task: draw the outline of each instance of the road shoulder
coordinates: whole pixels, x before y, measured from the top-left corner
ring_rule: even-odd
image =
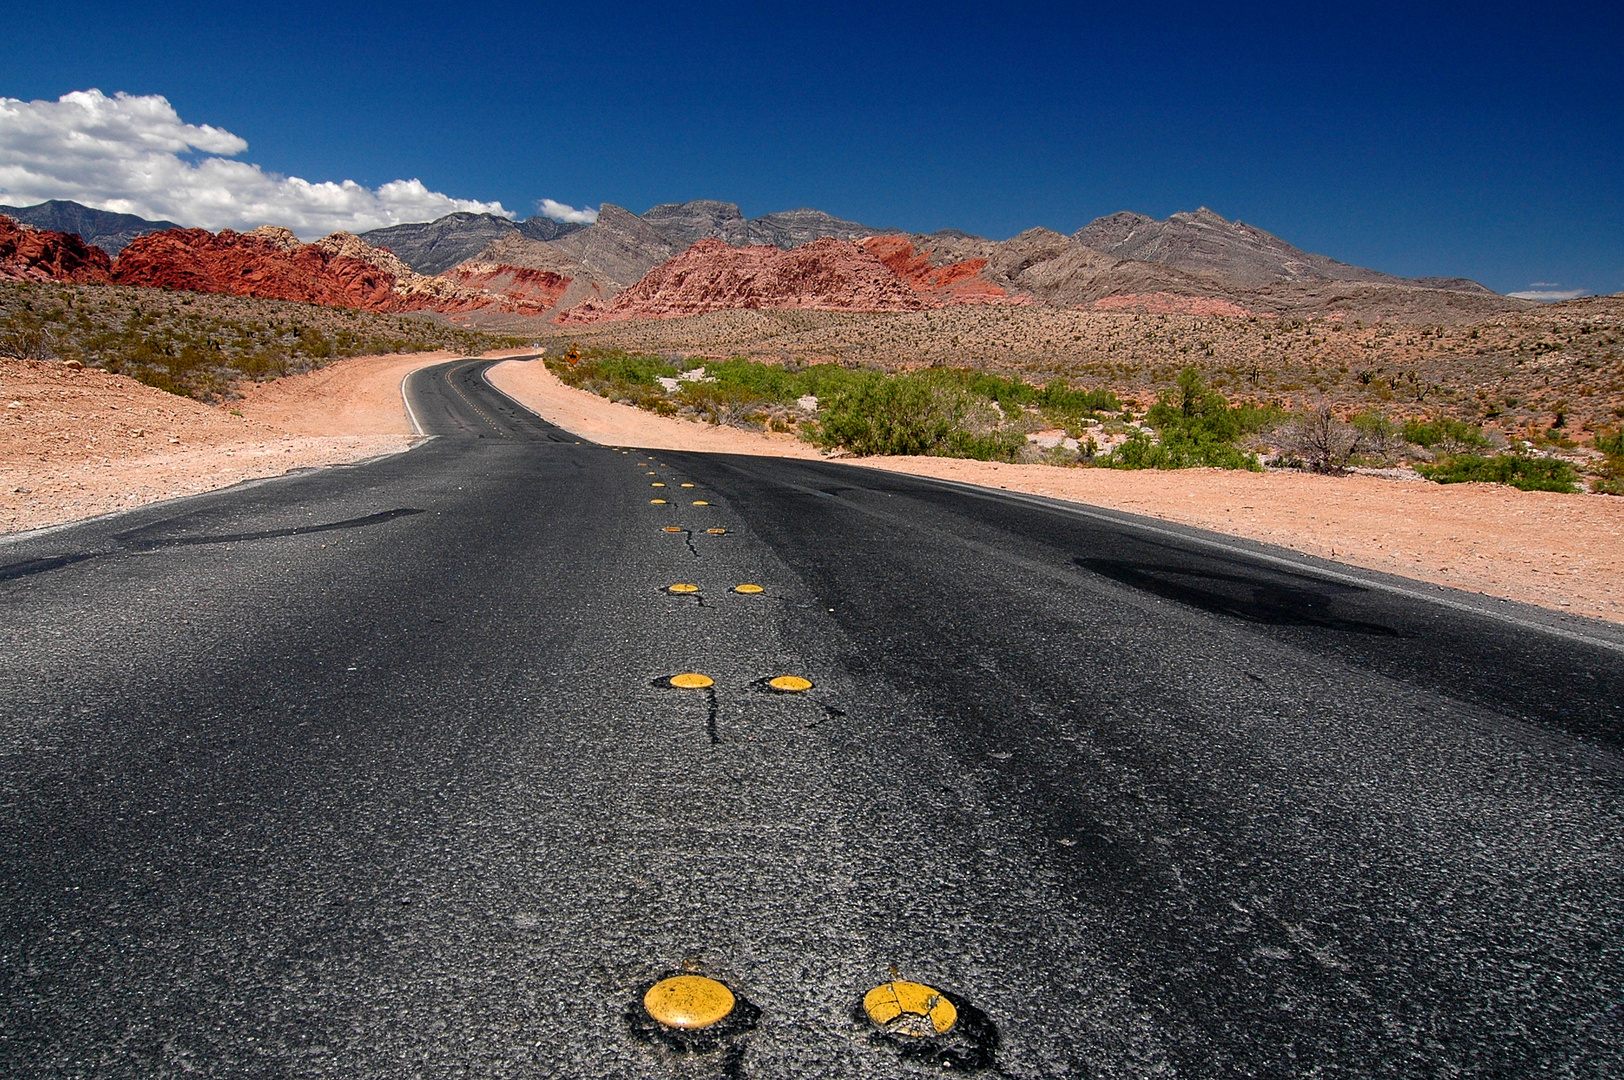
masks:
[[[1294,472],[1251,473],[1223,470],[1131,471],[1010,464],[930,457],[842,458],[853,465],[945,479],[1133,513],[1249,539],[1401,577],[1541,606],[1561,613],[1624,622],[1624,499],[1595,495],[1564,495],[1483,484],[1446,485],[1363,476],[1328,477]],[[489,370],[490,383],[547,420],[593,442],[649,448],[819,459],[826,456],[789,436],[759,434],[659,416],[565,386],[539,362],[510,361]]]

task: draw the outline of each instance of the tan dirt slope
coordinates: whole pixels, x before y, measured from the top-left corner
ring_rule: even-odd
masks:
[[[1096,505],[1223,532],[1414,579],[1548,607],[1557,611],[1624,622],[1624,499],[1597,495],[1559,495],[1484,484],[1441,485],[1364,476],[1330,477],[1284,472],[1259,474],[1206,469],[1159,472],[1001,464],[942,458],[845,459],[851,464],[942,478]],[[816,457],[816,451],[786,435],[770,436],[658,416],[565,386],[539,362],[509,362],[491,370],[491,382],[545,418],[593,441],[641,448]]]

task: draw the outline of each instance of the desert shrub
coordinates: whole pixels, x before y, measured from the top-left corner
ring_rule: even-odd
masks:
[[[1437,448],[1449,453],[1459,453],[1489,447],[1489,440],[1480,427],[1458,420],[1440,416],[1432,420],[1408,420],[1402,426],[1402,436],[1406,441],[1427,449]]]
[[[751,416],[762,412],[762,406],[770,400],[762,396],[759,391],[733,383],[694,381],[683,384],[679,392],[680,400],[700,413],[714,425],[745,426]]]
[[[1155,438],[1140,428],[1110,454],[1098,459],[1097,463],[1115,468],[1131,469],[1146,468],[1173,469],[1200,466],[1255,470],[1262,468],[1256,455],[1237,446],[1238,439],[1261,430],[1280,419],[1280,411],[1246,404],[1232,406],[1223,395],[1207,386],[1198,369],[1190,366],[1180,373],[1174,385],[1160,392],[1156,403],[1147,412],[1144,421],[1157,430]]]
[[[1470,454],[1459,454],[1432,465],[1418,464],[1416,469],[1426,478],[1440,483],[1485,482],[1505,484],[1524,490],[1536,490],[1569,493],[1578,491],[1576,471],[1570,463],[1557,459],[1505,454],[1488,457]]]
[[[567,384],[602,394],[606,389],[611,392],[604,396],[616,397],[627,396],[632,388],[658,389],[657,378],[677,375],[676,365],[660,357],[629,353],[618,350],[588,350],[579,354],[579,360],[572,365],[562,356],[548,356],[545,365]]]
[[[1595,447],[1607,455],[1596,471],[1598,476],[1591,483],[1592,490],[1604,494],[1624,496],[1624,428],[1613,432],[1597,431],[1594,441]]]
[[[1000,427],[1002,412],[992,400],[972,393],[952,379],[945,380],[928,374],[888,375],[870,371],[851,378],[822,405],[817,422],[808,426],[808,437],[823,446],[843,448],[862,456],[888,454],[970,457],[982,460],[1013,460],[1026,446],[1025,434]]]
[[[1277,433],[1277,440],[1283,449],[1299,457],[1308,468],[1318,473],[1341,473],[1362,444],[1363,436],[1358,427],[1340,422],[1328,408],[1323,407],[1299,415]]]
[[[63,285],[27,282],[0,282],[0,352],[29,358],[72,360],[118,372],[165,390],[206,400],[229,396],[238,381],[268,379],[317,367],[336,357],[373,353],[444,349],[467,353],[520,343],[513,339],[446,327],[419,316],[377,314],[289,302],[112,286]]]
[[[37,361],[47,361],[57,358],[55,335],[40,327],[22,324],[0,330],[0,357]]]
[[[1389,463],[1404,451],[1405,443],[1400,426],[1381,413],[1367,410],[1353,416],[1348,421],[1359,435],[1360,442],[1354,453],[1368,460],[1379,463]]]

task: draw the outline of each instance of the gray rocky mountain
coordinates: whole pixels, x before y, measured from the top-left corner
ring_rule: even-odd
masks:
[[[361,239],[374,246],[387,247],[415,271],[426,274],[438,274],[476,255],[492,243],[507,236],[520,235],[539,241],[555,240],[582,229],[582,225],[557,222],[543,217],[535,217],[523,222],[515,222],[497,215],[457,212],[430,222],[404,224],[373,230],[361,235]]]
[[[498,215],[457,212],[430,222],[395,225],[359,234],[361,239],[374,246],[386,247],[415,271],[427,274],[440,273],[474,255],[494,241],[520,231],[515,223]]]
[[[695,200],[683,203],[661,204],[645,212],[641,218],[685,249],[702,239],[718,239],[733,246],[765,245],[788,249],[822,238],[853,240],[866,236],[899,231],[892,229],[881,229],[838,218],[818,210],[801,209],[767,214],[755,219],[746,219],[736,204],[710,200]]]
[[[1405,279],[1303,251],[1269,233],[1238,221],[1230,221],[1204,207],[1192,212],[1176,213],[1164,220],[1126,211],[1102,217],[1072,235],[1074,239],[1088,247],[1117,258],[1161,265],[1190,273],[1213,276],[1235,285],[1255,288],[1270,285],[1338,281],[1382,283],[1470,291],[1488,291],[1476,283],[1457,278]]]
[[[590,297],[607,298],[639,280],[645,273],[683,250],[663,233],[620,206],[602,204],[597,222],[552,240],[533,239],[517,229],[497,239],[457,267],[460,273],[477,273],[500,266],[547,271],[571,280],[557,307],[561,310]]]
[[[598,219],[593,225],[549,243],[554,249],[577,260],[595,279],[616,290],[636,282],[650,269],[672,257],[689,245],[676,243],[664,232],[623,208],[605,202],[600,206]]]
[[[41,229],[77,234],[87,243],[98,247],[114,256],[132,240],[138,236],[180,227],[176,223],[165,220],[152,221],[135,215],[94,209],[72,201],[51,200],[26,207],[0,206],[0,213],[22,223]]]
[[[558,239],[589,227],[584,223],[562,222],[538,215],[517,223],[517,227],[520,234],[530,239],[544,242]]]

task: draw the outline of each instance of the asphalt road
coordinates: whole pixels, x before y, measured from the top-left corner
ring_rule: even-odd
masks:
[[[953,992],[996,1030],[985,1074],[1015,1077],[1624,1076],[1624,636],[1617,629],[1356,571],[1167,524],[841,465],[585,445],[514,406],[461,361],[413,377],[412,411],[434,438],[404,455],[239,487],[0,543],[0,1069],[6,1077],[900,1077],[940,1071],[875,1038],[853,1011],[866,990],[898,974]],[[683,969],[723,978],[760,1016],[721,1047],[684,1053],[635,1036],[635,1004],[652,980]],[[790,673],[814,682],[805,694],[774,694],[764,680]],[[711,689],[677,690],[668,677],[691,670],[714,678]]]

